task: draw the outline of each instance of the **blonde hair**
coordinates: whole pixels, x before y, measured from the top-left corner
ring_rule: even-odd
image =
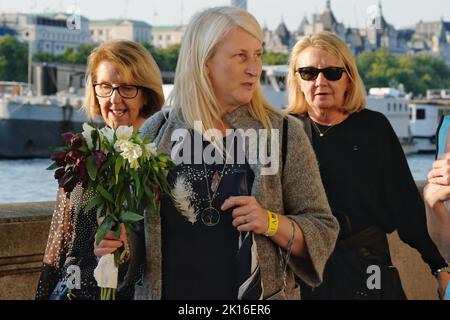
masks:
[[[205,130],[214,128],[214,122],[223,123],[220,117],[221,109],[206,70],[206,63],[214,54],[217,46],[228,34],[237,28],[241,28],[257,39],[262,43],[262,30],[256,19],[249,13],[234,7],[216,7],[197,13],[192,19],[188,26],[182,42],[175,75],[174,88],[169,98],[171,104],[175,110],[179,110],[187,125],[193,129],[195,121],[202,121]],[[258,79],[253,96],[248,106],[249,113],[267,128],[271,127],[269,112],[278,112],[271,107],[262,94],[262,90]]]
[[[297,60],[302,51],[310,47],[319,48],[337,57],[343,64],[349,79],[350,84],[345,96],[344,102],[343,111],[348,114],[360,111],[364,109],[366,103],[365,98],[365,90],[364,85],[357,69],[355,60],[348,46],[337,36],[329,32],[320,32],[315,34],[304,37],[297,42],[293,48],[290,57],[288,77],[287,81],[288,85],[288,107],[286,110],[287,113],[294,113],[303,114],[307,113],[308,105],[304,95],[299,86],[296,76]]]
[[[101,114],[99,103],[94,91],[93,84],[96,83],[96,74],[98,66],[101,62],[106,61],[113,63],[127,84],[139,86],[143,88],[143,92],[146,102],[141,111],[140,115],[145,118],[160,110],[164,102],[164,96],[162,86],[162,80],[160,71],[155,61],[148,51],[142,45],[132,41],[122,40],[107,42],[94,49],[88,58],[86,77],[85,107],[88,115],[93,118]]]

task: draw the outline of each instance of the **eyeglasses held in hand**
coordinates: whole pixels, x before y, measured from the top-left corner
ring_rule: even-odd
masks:
[[[322,72],[325,78],[330,81],[336,81],[341,79],[343,72],[345,72],[345,69],[341,67],[329,67],[321,69],[320,68],[310,67],[301,67],[303,68],[298,68],[297,71],[300,75],[303,80],[308,81],[312,81],[316,80],[320,72]]]
[[[114,87],[112,85],[104,83],[99,83],[101,84],[93,84],[95,93],[98,97],[104,98],[111,97],[115,89],[116,90],[117,89],[119,94],[122,98],[131,99],[136,97],[138,93],[140,87],[139,86],[131,85],[122,85]]]

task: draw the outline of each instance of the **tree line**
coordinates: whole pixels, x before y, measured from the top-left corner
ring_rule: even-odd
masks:
[[[450,88],[450,68],[441,60],[427,55],[405,56],[395,55],[385,49],[381,49],[371,52],[363,52],[356,57],[357,66],[366,88],[379,87],[392,87],[401,88],[416,95],[424,95],[428,89]],[[19,41],[16,37],[6,35],[0,38],[0,80],[13,81],[26,81],[27,77],[28,44]],[[33,57],[34,62],[86,64],[87,58],[96,45],[83,44],[76,48],[66,48],[62,54],[57,55],[41,52],[36,53]],[[177,61],[180,48],[179,44],[163,49],[153,47],[146,42],[144,45],[152,55],[162,71],[175,71]],[[263,64],[270,65],[280,65],[288,63],[288,55],[283,53],[265,52],[263,56]]]

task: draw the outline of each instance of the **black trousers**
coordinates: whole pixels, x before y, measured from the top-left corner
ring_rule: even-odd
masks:
[[[303,283],[300,283],[301,287],[302,300],[402,300],[406,299],[397,269],[392,266],[386,234],[378,226],[372,226],[360,232],[345,239],[339,239],[336,244],[336,248],[330,257],[326,265],[324,272],[323,282],[318,288],[312,288]]]

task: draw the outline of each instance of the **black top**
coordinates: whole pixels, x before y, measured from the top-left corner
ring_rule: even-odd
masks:
[[[401,239],[419,251],[423,259],[433,271],[447,264],[428,235],[424,204],[411,174],[401,146],[395,133],[386,117],[380,113],[365,109],[358,113],[353,113],[343,122],[330,128],[319,126],[320,131],[325,134],[321,137],[313,124],[311,124],[312,142],[319,164],[319,168],[328,199],[334,215],[338,218],[341,228],[340,237],[344,237],[358,232],[372,225],[378,225],[387,233],[397,230]]]
[[[71,265],[79,266],[81,274],[80,289],[73,289],[74,300],[95,300],[100,299],[100,290],[94,277],[94,270],[97,266],[97,259],[94,254],[94,244],[97,227],[96,213],[94,209],[85,213],[83,209],[92,194],[88,195],[82,188],[80,184],[70,193],[66,193],[61,189],[59,191],[49,233],[47,246],[35,297],[39,300],[55,299],[52,294],[59,282],[66,283],[68,277],[71,273],[66,272]],[[115,299],[122,300],[133,299],[135,283],[142,277],[142,266],[128,261],[119,266],[118,285]],[[132,230],[143,227],[143,222],[139,221],[129,226]],[[81,200],[86,196],[85,203]]]
[[[208,186],[211,188],[214,173],[222,174],[224,164],[205,164],[206,170],[203,164],[184,164],[176,166],[167,176],[172,189],[178,177],[184,177],[193,192],[190,201],[198,214],[197,221],[193,224],[186,219],[175,206],[173,199],[167,196],[163,196],[161,202],[162,254],[162,279],[163,299],[236,299],[238,294],[238,281],[236,256],[238,248],[238,232],[232,224],[232,208],[224,212],[219,208],[229,196],[250,194],[254,173],[246,162],[242,164],[227,164],[212,204],[218,210],[219,220],[217,224],[209,226],[202,221],[201,212],[209,206],[207,187],[205,172],[208,180]],[[208,146],[209,142],[203,142],[203,149]],[[236,155],[237,142],[234,146]],[[210,191],[210,198],[214,193]]]

